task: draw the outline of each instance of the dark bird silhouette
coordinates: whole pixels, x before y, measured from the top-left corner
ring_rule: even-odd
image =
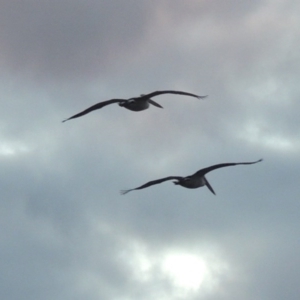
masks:
[[[63,122],[67,121],[71,119],[77,118],[108,105],[112,104],[117,103],[121,106],[132,111],[141,111],[149,108],[150,104],[160,108],[164,108],[150,98],[163,94],[176,94],[194,97],[200,99],[207,97],[208,96],[199,96],[191,93],[180,91],[164,90],[166,91],[158,91],[147,94],[144,94],[138,97],[127,99],[113,99],[101,102],[94,105],[79,113],[74,115],[69,118],[62,121]]]
[[[211,192],[216,195],[212,187],[209,183],[207,179],[205,178],[205,174],[216,169],[230,166],[241,165],[248,165],[257,163],[262,161],[262,159],[256,161],[252,162],[229,163],[224,163],[215,165],[202,169],[198,171],[192,175],[186,177],[176,176],[171,176],[151,181],[147,182],[147,183],[136,188],[125,190],[121,190],[121,194],[125,194],[131,191],[136,190],[143,189],[151,186],[157,184],[159,184],[165,181],[172,180],[177,180],[172,182],[176,185],[181,185],[181,186],[186,188],[193,189],[201,187],[206,185]]]

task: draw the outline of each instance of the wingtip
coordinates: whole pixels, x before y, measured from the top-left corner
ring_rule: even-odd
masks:
[[[63,123],[70,120],[70,118],[69,118],[62,120],[62,124]]]
[[[127,194],[129,191],[130,190],[120,190],[120,194],[123,195]]]
[[[200,99],[203,99],[208,97],[208,95],[204,95],[206,96],[199,96],[196,98]]]

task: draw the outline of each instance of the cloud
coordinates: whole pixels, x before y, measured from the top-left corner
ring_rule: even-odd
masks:
[[[4,299],[170,299],[281,299],[287,295],[292,299],[298,299],[299,292],[297,272],[299,265],[297,253],[298,220],[299,136],[298,100],[299,38],[298,1],[249,1],[238,4],[234,1],[189,1],[183,4],[179,1],[32,1],[14,1],[0,1],[1,89],[0,133],[1,246],[1,280],[0,296]],[[179,89],[210,96],[203,100],[164,95],[156,99],[165,109],[153,108],[137,113],[112,105],[62,125],[62,120],[98,102],[117,97],[126,98],[161,89]],[[206,174],[216,193],[216,197],[206,188],[188,190],[168,182],[122,196],[118,190],[134,187],[154,179],[172,175],[186,176],[210,165],[225,162],[253,161],[260,158],[265,160],[258,165],[227,168]],[[203,268],[202,284],[190,288],[183,284],[180,268],[180,261]],[[191,268],[195,275],[191,280],[196,280],[199,273]]]
[[[79,74],[84,74],[90,78],[99,74],[105,74],[117,60],[122,63],[123,52],[128,53],[138,46],[143,36],[148,20],[147,14],[149,6],[144,4],[140,4],[133,1],[125,3],[121,1],[90,1],[83,3],[79,1],[52,1],[31,1],[26,3],[16,0],[14,1],[2,1],[1,17],[2,39],[1,37],[2,50],[5,60],[4,64],[15,70],[20,70],[30,74],[34,73],[36,77],[40,76],[48,78],[55,76],[66,79],[79,76]]]

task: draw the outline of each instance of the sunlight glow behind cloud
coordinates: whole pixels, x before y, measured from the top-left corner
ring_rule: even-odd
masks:
[[[162,264],[163,271],[171,278],[174,283],[174,285],[178,286],[182,288],[195,290],[199,288],[201,285],[205,276],[208,271],[206,264],[202,259],[194,255],[189,254],[185,253],[179,253],[167,255]]]
[[[215,253],[214,255],[205,253],[202,254],[197,251],[197,253],[182,249],[177,250],[171,249],[165,249],[162,251],[151,251],[146,245],[136,241],[131,241],[128,249],[123,252],[121,256],[124,263],[131,269],[131,273],[134,274],[134,279],[142,283],[151,283],[155,285],[161,280],[166,281],[173,294],[184,296],[191,295],[199,292],[209,294],[215,290],[220,283],[220,279],[228,276],[230,272],[228,265],[220,256]],[[209,252],[214,252],[211,248]]]

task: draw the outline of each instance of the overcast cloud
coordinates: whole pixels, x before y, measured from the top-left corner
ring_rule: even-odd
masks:
[[[300,68],[300,2],[295,0],[250,1],[172,0],[99,0],[74,1],[64,0],[0,0],[0,83],[1,99],[0,122],[0,183],[1,197],[0,298],[7,300],[76,300],[195,299],[212,300],[253,299],[266,300],[299,299],[300,193],[300,132],[299,72]],[[128,98],[163,89],[182,90],[210,97],[202,100],[175,95],[163,95],[155,98],[165,109],[154,108],[137,113],[112,105],[77,119],[61,123],[66,118],[98,102],[113,98]],[[185,176],[211,165],[226,162],[253,161],[264,158],[263,163],[217,170],[206,175],[217,195],[213,195],[206,187],[190,190],[167,182],[121,196],[118,190],[136,187],[151,180],[172,175]]]

